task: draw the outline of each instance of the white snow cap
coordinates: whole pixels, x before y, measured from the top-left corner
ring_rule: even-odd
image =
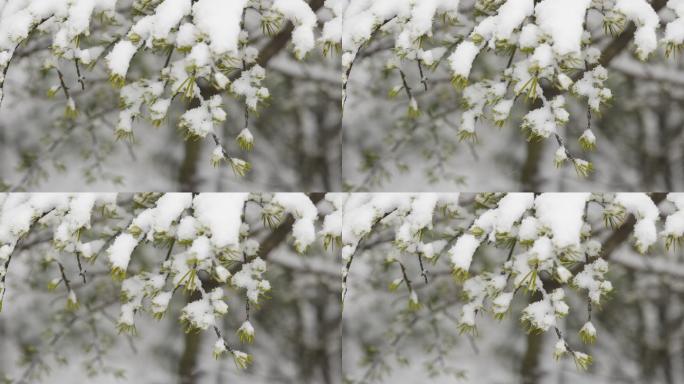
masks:
[[[591,3],[591,0],[575,0],[571,1],[563,0],[544,0],[535,6],[535,15],[536,21],[542,31],[551,36],[554,50],[557,54],[562,55],[573,53],[579,53],[581,45],[582,35],[584,31],[584,23],[587,10]]]
[[[201,193],[195,197],[193,203],[194,215],[200,224],[208,229],[211,234],[211,241],[212,245],[218,248],[224,248],[228,247],[237,248],[239,244],[240,234],[240,227],[242,223],[242,216],[244,205],[248,197],[248,193]]]
[[[133,251],[138,244],[138,241],[131,234],[123,233],[116,237],[114,241],[108,250],[108,257],[112,267],[122,271],[126,271]]]
[[[474,254],[480,244],[480,240],[471,234],[465,234],[458,238],[458,239],[454,245],[449,251],[450,259],[454,267],[463,271],[468,271]]]
[[[590,193],[543,193],[536,198],[534,203],[537,217],[541,225],[549,228],[553,235],[552,241],[555,246],[561,248],[572,246],[579,246],[582,227],[584,223],[583,219],[585,211],[586,203],[590,196]]]
[[[677,212],[670,215],[666,218],[665,228],[663,234],[667,236],[672,236],[680,238],[684,235],[684,193],[669,193],[667,196],[667,200],[673,202],[677,208]]]
[[[648,195],[644,193],[618,193],[615,197],[615,203],[622,205],[627,211],[635,216],[637,222],[634,228],[634,235],[637,241],[637,247],[643,252],[649,247],[657,241],[657,233],[656,222],[659,218],[659,209]]]
[[[301,252],[316,240],[316,234],[314,221],[317,219],[318,211],[316,207],[307,195],[302,193],[278,193],[273,197],[273,202],[281,206],[296,219],[292,229],[295,240],[295,245]]]
[[[247,4],[248,0],[233,0],[229,1],[221,0],[199,0],[193,5],[192,12],[194,22],[199,31],[207,36],[210,43],[210,48],[213,53],[217,55],[229,54],[237,56],[239,36],[241,29],[242,14],[243,10]]]

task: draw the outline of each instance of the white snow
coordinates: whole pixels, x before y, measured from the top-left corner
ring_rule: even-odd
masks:
[[[539,221],[539,224],[549,228],[553,235],[552,239],[554,246],[561,248],[572,246],[579,246],[580,242],[580,235],[584,221],[585,207],[590,194],[588,193],[544,193],[535,198],[535,214]]]
[[[450,260],[453,266],[458,269],[464,271],[468,271],[474,254],[481,242],[474,236],[470,234],[465,234],[460,236],[452,248],[449,250]]]
[[[273,202],[283,207],[285,211],[293,215],[295,222],[292,229],[293,236],[296,240],[296,246],[302,250],[306,249],[310,245],[315,241],[316,235],[315,225],[314,223],[317,219],[318,211],[316,207],[312,202],[309,197],[302,193],[276,193],[273,199]]]
[[[553,44],[553,49],[557,55],[576,54],[580,52],[582,36],[584,29],[585,16],[588,8],[591,4],[591,0],[575,0],[571,1],[563,0],[544,0],[535,6],[535,16],[536,22],[542,32],[549,35]]]
[[[138,240],[130,234],[126,233],[122,233],[117,236],[110,247],[108,249],[107,253],[111,266],[121,271],[126,271],[131,258],[131,255],[133,251],[138,244]]]
[[[127,40],[122,40],[115,44],[110,53],[106,57],[108,67],[111,73],[123,77],[125,77],[128,71],[131,60],[138,48],[131,42]]]
[[[634,22],[637,27],[634,39],[637,48],[637,52],[640,57],[644,58],[654,51],[657,47],[657,36],[656,31],[659,25],[659,17],[647,0],[617,0],[614,7],[618,11],[624,14],[630,20]]]
[[[476,44],[468,40],[466,40],[459,44],[453,53],[449,57],[449,61],[450,67],[454,75],[463,77],[467,79],[470,74],[473,62],[480,49]]]
[[[659,210],[650,197],[644,193],[617,193],[614,202],[621,205],[630,213],[634,215],[637,220],[634,230],[634,235],[637,240],[637,245],[642,251],[654,244],[657,239],[657,233],[656,222],[659,218]]]
[[[244,206],[248,197],[248,193],[201,193],[194,198],[193,203],[194,216],[197,218],[198,223],[209,230],[212,245],[220,249],[229,247],[234,248],[239,247],[240,231],[240,227],[242,223],[242,215]]]
[[[239,36],[241,29],[242,13],[247,4],[248,0],[233,0],[229,1],[219,0],[199,0],[193,5],[192,10],[194,24],[200,32],[207,36],[213,53],[220,56],[226,54],[237,56]]]

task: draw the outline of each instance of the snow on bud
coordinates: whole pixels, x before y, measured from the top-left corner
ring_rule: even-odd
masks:
[[[117,321],[116,328],[119,333],[134,334],[136,333],[134,318],[135,309],[134,305],[130,303],[126,303],[121,306],[121,310],[120,315]]]
[[[306,54],[315,46],[314,28],[317,21],[317,17],[309,5],[304,0],[275,0],[272,5],[272,9],[291,21],[294,26],[292,34],[292,41],[295,48],[295,56],[299,59],[303,59]]]
[[[170,105],[171,101],[170,99],[160,99],[153,103],[149,108],[150,117],[154,126],[160,126],[167,114],[168,109]]]
[[[113,277],[118,280],[123,280],[125,277],[129,262],[133,251],[138,244],[138,241],[130,233],[123,233],[118,235],[108,250],[108,257],[111,267],[111,272]]]
[[[94,255],[100,251],[105,242],[101,240],[95,240],[90,242],[84,243],[76,243],[76,249],[81,256],[89,260],[93,258]]]
[[[575,168],[577,174],[582,177],[588,177],[588,175],[594,171],[594,168],[592,163],[582,159],[574,159],[573,164]]]
[[[416,99],[412,97],[409,101],[408,110],[408,114],[409,118],[415,118],[419,117],[421,113]]]
[[[538,238],[538,222],[536,218],[532,216],[529,216],[524,218],[521,222],[518,232],[518,238],[521,243],[526,246],[532,245],[534,241]]]
[[[239,351],[234,351],[230,352],[233,354],[234,361],[238,369],[240,369],[244,370],[245,369],[251,364],[253,360],[252,356],[246,353]]]
[[[227,350],[225,343],[223,339],[218,339],[214,345],[212,354],[214,358],[218,360],[218,359],[222,357]]]
[[[638,220],[634,227],[634,235],[636,239],[636,243],[635,245],[638,251],[643,254],[647,252],[650,246],[657,241],[657,232],[656,227],[653,221],[647,220]]]
[[[554,301],[553,304],[554,309],[554,313],[557,317],[562,318],[568,315],[569,311],[569,306],[564,301],[560,300],[558,301]]]
[[[555,272],[555,276],[558,281],[563,284],[568,282],[572,276],[572,273],[565,267],[561,265],[560,265],[556,267]]]
[[[216,87],[221,90],[225,90],[228,86],[230,83],[230,79],[225,75],[218,71],[214,73],[214,82]]]
[[[78,111],[77,111],[75,102],[73,98],[69,97],[65,108],[65,117],[71,119],[72,119],[78,116]]]
[[[557,79],[558,85],[561,90],[567,90],[571,87],[573,82],[571,78],[562,72],[558,74]]]
[[[403,88],[403,86],[399,85],[395,85],[397,86],[392,87],[388,93],[388,97],[391,99],[397,97]]]
[[[61,283],[61,279],[57,278],[56,278],[49,280],[47,287],[48,291],[54,291],[59,285]]]
[[[477,306],[473,303],[468,303],[463,306],[461,312],[458,325],[459,331],[461,334],[466,333],[473,334],[476,330],[475,321],[475,317],[477,310]]]
[[[216,266],[214,270],[217,281],[224,283],[228,281],[229,278],[230,280],[231,274],[225,267],[219,265],[217,266]]]
[[[185,327],[186,332],[201,330],[205,330],[210,326],[215,325],[215,319],[213,309],[208,300],[204,299],[198,300],[188,304],[182,309],[181,318],[180,316],[181,321]]]
[[[560,146],[556,151],[554,155],[554,164],[557,168],[561,167],[568,158],[567,154],[567,150],[564,146]]]
[[[270,291],[271,290],[271,286],[269,281],[267,280],[261,280],[263,281],[259,281],[257,285],[258,290],[262,292],[260,293],[266,293]]]
[[[403,282],[403,278],[398,278],[394,280],[389,284],[389,288],[388,288],[390,292],[395,292]]]
[[[531,250],[530,251],[530,255],[531,257],[530,262],[541,263],[547,260],[552,257],[553,253],[553,248],[551,240],[545,236],[539,238],[535,241]]]
[[[241,342],[243,343],[247,343],[251,344],[254,340],[255,331],[252,325],[249,321],[245,321],[238,330],[237,333]]]
[[[79,303],[76,295],[74,291],[73,290],[69,290],[67,298],[67,309],[71,311],[76,311],[79,307]]]
[[[259,242],[254,239],[249,239],[245,240],[242,245],[242,250],[245,254],[246,256],[250,257],[257,256],[259,251],[260,246]],[[243,225],[248,225],[245,223],[243,223]],[[245,236],[247,235],[246,233]]]
[[[317,218],[318,214],[318,210],[309,197],[304,194],[298,193],[277,193],[273,199],[273,203],[280,206],[287,212],[293,215],[295,222],[292,228],[292,234],[295,239],[295,247],[298,252],[303,252],[316,240],[316,232],[314,222]]]
[[[248,128],[244,128],[237,137],[237,139],[236,140],[241,149],[245,150],[250,151],[253,149],[254,140],[253,136]]]
[[[212,254],[211,246],[210,241],[206,236],[200,236],[195,239],[192,243],[192,245],[188,251],[191,261],[200,262],[208,259]]]
[[[586,323],[585,323],[583,327],[580,329],[579,334],[581,339],[584,344],[593,344],[596,340],[596,330],[592,323],[590,321]]]
[[[221,164],[226,158],[225,156],[223,147],[219,145],[217,145],[212,152],[211,161],[211,163],[213,167],[219,167]]]
[[[678,193],[668,193],[667,199],[675,204],[678,209],[675,213],[668,215],[666,219],[664,229],[661,234],[665,237],[665,241],[666,249],[674,248],[678,245],[684,244],[684,194]]]
[[[599,257],[601,252],[602,246],[600,242],[594,239],[590,239],[592,240],[587,241],[585,245],[585,253],[591,258]]]
[[[176,235],[178,240],[181,244],[188,245],[192,244],[193,239],[197,236],[197,221],[194,217],[190,216],[184,216],[180,221],[178,225]]]
[[[466,40],[460,43],[449,57],[448,61],[453,74],[452,82],[456,87],[461,88],[465,87],[467,84],[473,62],[480,50],[478,46],[471,41]]]
[[[421,307],[418,297],[415,291],[411,290],[409,297],[408,307],[410,311],[418,311]]]
[[[514,292],[504,292],[497,296],[492,302],[492,309],[496,318],[501,320],[505,315],[509,308],[514,295]]]
[[[164,315],[168,307],[168,305],[172,297],[173,292],[161,292],[152,299],[151,304],[151,308],[154,318],[161,319]]]
[[[554,64],[554,55],[552,49],[550,45],[545,43],[540,45],[536,47],[530,59],[533,64],[531,65],[530,71],[535,72],[548,67]]]
[[[222,300],[213,300],[212,302],[212,306],[214,310],[214,314],[215,313],[219,315],[225,315],[228,311],[229,308],[227,304]]]
[[[220,288],[216,288],[210,292],[208,296],[213,308],[215,314],[222,316],[228,312],[228,305],[223,301],[224,291]]]
[[[556,360],[558,360],[566,354],[568,350],[567,349],[566,343],[563,339],[559,339],[556,343],[554,347],[554,350],[553,355]]]
[[[613,287],[611,282],[606,280],[607,281],[602,281],[599,285],[599,289],[602,294],[604,294],[604,295],[613,291]]]
[[[588,129],[584,131],[584,132],[579,138],[579,142],[583,150],[588,151],[593,151],[596,147],[596,140],[595,136],[591,130]]]
[[[481,241],[471,234],[465,234],[458,238],[458,239],[453,247],[449,251],[450,258],[453,268],[453,272],[456,277],[463,278],[467,277],[473,255],[479,246]]]
[[[230,158],[229,161],[231,167],[234,173],[238,176],[242,177],[246,175],[250,170],[251,169],[251,165],[250,163],[238,158]]]
[[[510,111],[515,101],[506,99],[498,102],[492,109],[492,116],[496,125],[501,127],[509,117]]]
[[[221,123],[225,121],[227,117],[227,115],[223,108],[219,107],[211,107],[210,110],[212,118],[213,123]]]
[[[573,358],[575,362],[577,369],[582,371],[586,371],[591,364],[592,364],[593,360],[591,356],[585,353],[584,353],[577,351],[573,352]]]
[[[119,88],[123,86],[125,82],[125,78],[129,68],[130,62],[137,50],[137,47],[131,42],[126,40],[122,40],[115,44],[110,53],[106,56],[106,60],[110,73],[110,82],[115,86]]]
[[[555,325],[556,320],[555,316],[555,312],[548,300],[542,300],[529,304],[524,310],[521,319],[529,333],[538,333],[547,331],[550,327]]]

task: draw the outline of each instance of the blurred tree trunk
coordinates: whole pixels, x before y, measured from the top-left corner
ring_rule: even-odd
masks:
[[[540,383],[540,375],[541,377],[539,366],[542,349],[543,335],[539,334],[527,334],[527,347],[522,361],[521,370],[521,384],[536,384]]]
[[[189,332],[184,335],[184,349],[179,364],[179,369],[178,373],[179,377],[179,384],[196,384],[198,381],[197,367],[198,357],[202,341],[202,333],[196,332]]]
[[[526,340],[526,350],[521,363],[520,373],[521,375],[521,384],[539,384],[541,375],[540,368],[540,357],[543,347],[543,340],[544,334],[540,334],[528,333]],[[534,296],[530,297],[529,302],[531,303],[542,299],[541,295],[538,291]]]
[[[198,187],[199,181],[197,173],[198,161],[202,151],[202,140],[186,140],[184,143],[184,157],[180,167],[178,180],[179,188],[179,192],[196,192]]]
[[[184,345],[182,355],[181,355],[178,367],[179,384],[197,384],[199,376],[198,373],[198,358],[201,347],[203,334],[200,332],[189,332],[184,334]],[[201,298],[200,294],[196,292],[186,299],[186,304]]]
[[[545,144],[542,140],[535,142],[527,142],[526,146],[527,154],[522,170],[520,182],[521,191],[535,192],[540,190],[539,167]]]

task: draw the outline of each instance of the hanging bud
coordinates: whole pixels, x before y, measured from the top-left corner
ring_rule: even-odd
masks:
[[[230,161],[231,168],[232,168],[234,173],[238,176],[242,177],[246,175],[246,173],[248,173],[251,168],[251,164],[241,159],[235,158],[231,158]]]
[[[251,133],[248,128],[244,128],[240,133],[237,138],[236,140],[241,149],[245,150],[250,151],[253,149],[254,141],[253,135]]]
[[[580,352],[573,352],[573,356],[577,369],[582,371],[586,371],[593,361],[593,359],[590,355]]]
[[[245,369],[251,364],[253,360],[252,356],[246,353],[239,351],[233,351],[232,353],[236,366],[240,369]]]
[[[222,146],[216,146],[212,153],[211,159],[211,163],[213,167],[219,167],[221,164],[224,159],[225,161],[225,157]]]
[[[218,360],[220,358],[224,355],[227,350],[224,342],[222,339],[218,339],[214,345],[214,346],[212,354],[214,358]]]
[[[567,352],[566,342],[560,338],[555,345],[553,355],[556,360],[558,360],[564,356]]]
[[[250,344],[254,341],[254,337],[255,331],[253,327],[249,321],[245,321],[238,330],[237,333],[241,342],[244,343],[248,343]]]
[[[587,322],[581,329],[579,332],[580,337],[583,343],[588,344],[592,344],[595,342],[596,338],[596,330],[592,323],[591,322]]]
[[[79,308],[79,304],[75,292],[71,289],[68,294],[67,301],[67,309],[71,311],[75,311]]]
[[[579,142],[581,146],[584,151],[593,151],[596,147],[596,140],[595,136],[591,130],[588,129],[584,131],[584,133],[579,137]]]

